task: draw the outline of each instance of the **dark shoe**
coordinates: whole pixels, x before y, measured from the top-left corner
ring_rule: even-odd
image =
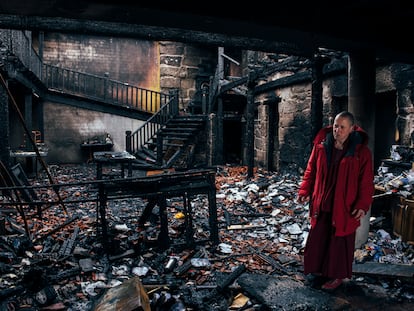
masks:
[[[327,278],[322,276],[313,274],[310,274],[305,277],[304,285],[307,286],[314,288],[320,288],[322,284],[324,284],[327,280]]]
[[[326,291],[333,291],[339,287],[342,283],[343,280],[341,279],[333,279],[323,284],[321,288]]]

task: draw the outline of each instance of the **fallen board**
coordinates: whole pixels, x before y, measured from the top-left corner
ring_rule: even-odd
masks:
[[[389,264],[374,262],[366,262],[362,264],[353,264],[353,273],[356,274],[372,275],[379,276],[388,276],[397,277],[414,278],[414,265],[394,264]]]

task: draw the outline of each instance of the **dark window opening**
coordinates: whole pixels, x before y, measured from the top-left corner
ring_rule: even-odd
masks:
[[[376,103],[375,126],[375,140],[373,153],[374,155],[374,167],[375,172],[381,164],[382,160],[390,157],[390,149],[392,145],[397,144],[395,139],[396,133],[396,123],[397,115],[396,110],[397,104],[397,100],[395,92],[388,92],[376,94]]]
[[[227,57],[224,58],[224,76],[227,77],[241,77],[242,75],[242,69],[241,65],[242,57],[242,53],[240,49],[230,48],[225,48],[224,53]]]
[[[226,164],[235,164],[240,165],[242,162],[242,124],[240,120],[224,120],[223,125],[223,157]]]

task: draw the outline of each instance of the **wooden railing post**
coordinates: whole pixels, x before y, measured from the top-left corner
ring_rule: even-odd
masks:
[[[202,114],[205,115],[207,111],[207,98],[209,90],[207,85],[203,85],[202,88]]]
[[[131,133],[133,133],[129,130],[130,131],[126,131],[126,141],[125,146],[127,147],[125,147],[127,152],[132,153],[132,137]]]
[[[178,115],[179,111],[179,91],[178,89],[174,89],[169,92],[170,96],[171,103],[170,114],[174,116]]]
[[[109,76],[109,72],[105,72],[104,75],[104,80],[103,95],[103,99],[106,100],[107,98],[108,87],[109,83],[108,84]]]
[[[157,136],[156,139],[156,148],[157,152],[156,154],[157,158],[156,160],[156,164],[161,167],[163,164],[163,136],[161,132],[159,131]]]

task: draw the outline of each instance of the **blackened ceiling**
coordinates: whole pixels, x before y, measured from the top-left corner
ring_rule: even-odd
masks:
[[[266,3],[245,2],[227,3],[215,1],[200,2],[194,1],[148,1],[138,4],[128,0],[109,1],[101,0],[84,1],[80,0],[69,1],[65,0],[22,0],[18,1],[0,1],[0,28],[5,28],[64,32],[139,38],[146,39],[179,41],[221,46],[309,56],[323,48],[348,52],[353,50],[368,49],[372,50],[378,58],[396,62],[414,63],[414,50],[410,33],[414,19],[414,1],[388,0],[295,1],[289,0]]]

